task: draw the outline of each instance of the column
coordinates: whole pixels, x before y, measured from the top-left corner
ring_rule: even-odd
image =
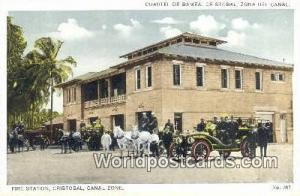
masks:
[[[108,103],[112,102],[111,101],[111,79],[109,78],[107,79],[106,79],[108,86],[107,84],[108,97],[107,100],[108,98]]]
[[[98,96],[97,94],[98,98],[99,104],[100,102],[100,80],[97,80],[97,90]]]

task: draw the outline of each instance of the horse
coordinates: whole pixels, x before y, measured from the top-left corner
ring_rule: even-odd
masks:
[[[9,148],[12,153],[16,152],[15,151],[15,147],[16,147],[18,143],[17,135],[18,134],[14,131],[13,131],[9,133],[8,131],[7,136],[7,143]]]
[[[130,132],[125,132],[119,127],[121,126],[115,126],[113,130],[114,138],[116,138],[118,146],[121,152],[121,158],[123,155],[123,151],[126,150],[128,151],[128,157],[129,155],[129,151],[130,149],[133,150],[135,149],[135,146],[132,137],[132,133]]]
[[[69,148],[69,153],[71,153],[71,149],[69,145],[69,133],[66,133],[61,130],[59,130],[63,133],[62,135],[58,142],[59,145],[61,145],[61,153],[64,154],[62,153],[67,153],[67,152]]]
[[[153,150],[156,155],[158,155],[161,153],[158,153],[160,144],[159,136],[157,134],[148,132],[149,131],[142,131],[140,132],[137,127],[138,126],[134,126],[131,133],[131,139],[133,140],[135,147],[136,150],[138,154],[142,155],[146,148],[147,150],[147,154],[150,155]],[[152,145],[152,149],[151,147]]]
[[[23,152],[25,146],[27,151],[29,151],[30,144],[27,138],[25,138],[23,134],[18,134],[18,133],[17,129],[15,129],[10,133],[8,133],[7,138],[8,136],[7,141],[10,151],[13,153],[15,152],[15,148],[18,147],[18,152],[20,152],[22,148],[22,152]]]

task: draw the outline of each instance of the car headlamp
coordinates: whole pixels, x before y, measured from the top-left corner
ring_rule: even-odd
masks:
[[[174,139],[175,143],[177,144],[181,144],[182,142],[182,138],[178,137]]]
[[[188,144],[193,144],[195,141],[196,140],[192,137],[189,137],[187,140]]]

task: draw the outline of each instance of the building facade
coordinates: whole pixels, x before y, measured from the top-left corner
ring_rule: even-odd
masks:
[[[174,124],[176,128],[182,130],[192,130],[202,118],[209,120],[215,116],[230,115],[243,118],[256,117],[263,120],[270,120],[273,124],[273,142],[293,142],[293,134],[292,81],[293,65],[269,60],[220,49],[217,46],[227,42],[190,33],[184,33],[180,35],[123,55],[128,60],[104,71],[88,73],[56,86],[63,88],[64,130],[78,129],[81,122],[89,124],[99,118],[107,129],[111,129],[116,125],[120,125],[123,129],[128,129],[137,124],[143,112],[154,112],[158,119],[159,127],[163,127],[169,118]]]

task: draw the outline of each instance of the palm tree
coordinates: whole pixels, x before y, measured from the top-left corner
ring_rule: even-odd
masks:
[[[72,75],[72,66],[76,66],[76,62],[73,57],[69,56],[63,59],[58,59],[58,55],[63,43],[64,42],[48,37],[44,37],[35,41],[34,45],[34,49],[25,56],[25,62],[31,67],[27,70],[32,73],[32,77],[34,80],[32,87],[33,93],[38,95],[47,102],[49,96],[48,92],[50,91],[51,110],[50,111],[50,123],[51,135],[53,131],[52,119],[53,107],[53,100],[54,86],[68,79],[69,76]]]

